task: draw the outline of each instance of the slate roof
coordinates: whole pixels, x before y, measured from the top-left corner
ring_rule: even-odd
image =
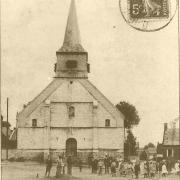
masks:
[[[178,128],[174,128],[176,129],[167,129],[164,133],[163,141],[163,145],[180,145],[180,135],[179,134],[180,132]]]

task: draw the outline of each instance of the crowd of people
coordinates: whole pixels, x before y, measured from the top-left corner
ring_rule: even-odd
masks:
[[[120,159],[113,158],[106,155],[104,158],[92,158],[91,165],[92,169],[92,173],[93,173],[101,175],[104,173],[105,174],[109,174],[112,176],[128,176],[133,178],[134,177],[138,179],[139,177],[140,176],[146,178],[150,177],[151,178],[156,177],[154,176],[159,175],[166,176],[171,173],[178,174],[180,174],[180,161],[177,161],[172,168],[169,169],[168,166],[168,162],[164,160],[158,161],[153,160],[143,161],[124,161]]]
[[[150,177],[151,178],[155,177],[156,175],[167,176],[169,173],[180,174],[180,161],[177,161],[174,165],[174,167],[169,169],[168,166],[168,162],[164,160],[158,161],[151,160],[147,161],[124,161],[121,159],[110,157],[112,156],[105,155],[105,157],[97,158],[99,157],[93,157],[88,161],[89,163],[89,167],[91,168],[91,172],[94,174],[100,175],[107,174],[111,175],[112,177],[119,176],[129,177],[138,179],[139,177],[140,176],[146,178]],[[73,175],[72,174],[73,161],[72,156],[58,156],[58,158],[56,162],[56,178],[60,177],[65,174],[65,168],[66,166],[68,176],[69,175]],[[50,176],[50,174],[52,166],[52,160],[50,156],[48,156],[46,163],[46,169],[45,176]],[[76,158],[76,165],[77,167],[78,165],[80,173],[82,170],[82,162],[80,158]]]
[[[56,162],[57,166],[56,164],[56,177],[58,178],[65,174],[65,166],[67,166],[67,174],[72,175],[72,166],[73,162],[72,161],[72,157],[70,156],[69,155],[66,159],[64,155],[60,156],[58,156],[58,158]],[[48,157],[46,161],[46,167],[45,176],[49,177],[50,175],[51,170],[53,163],[52,159],[50,155],[48,155]]]

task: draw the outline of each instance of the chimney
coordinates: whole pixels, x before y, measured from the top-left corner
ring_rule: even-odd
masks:
[[[168,128],[168,123],[164,123],[164,130],[165,132]]]

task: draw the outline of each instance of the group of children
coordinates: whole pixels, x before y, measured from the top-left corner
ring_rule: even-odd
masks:
[[[92,161],[92,173],[95,173],[101,175],[104,173],[107,174],[111,174],[111,176],[126,176],[138,178],[139,176],[140,175],[145,178],[149,178],[148,177],[152,178],[156,176],[156,174],[160,175],[165,176],[171,172],[173,171],[175,174],[179,174],[180,172],[180,161],[177,161],[174,166],[174,171],[168,170],[167,166],[167,162],[164,160],[160,162],[152,161],[154,160],[145,161],[127,162],[110,157],[106,156],[103,158],[93,158]]]

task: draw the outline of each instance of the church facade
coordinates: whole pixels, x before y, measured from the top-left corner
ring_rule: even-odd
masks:
[[[61,153],[71,154],[73,156],[77,156],[86,157],[93,153],[99,156],[101,156],[107,153],[115,156],[119,156],[123,157],[124,137],[124,117],[108,99],[88,80],[88,75],[90,67],[88,63],[88,54],[84,49],[81,44],[76,12],[75,2],[72,0],[71,2],[64,40],[62,47],[56,52],[57,58],[57,62],[55,65],[55,71],[56,75],[52,82],[17,115],[17,125],[18,129],[17,134],[17,146],[19,151],[23,154],[48,153],[58,154]]]

